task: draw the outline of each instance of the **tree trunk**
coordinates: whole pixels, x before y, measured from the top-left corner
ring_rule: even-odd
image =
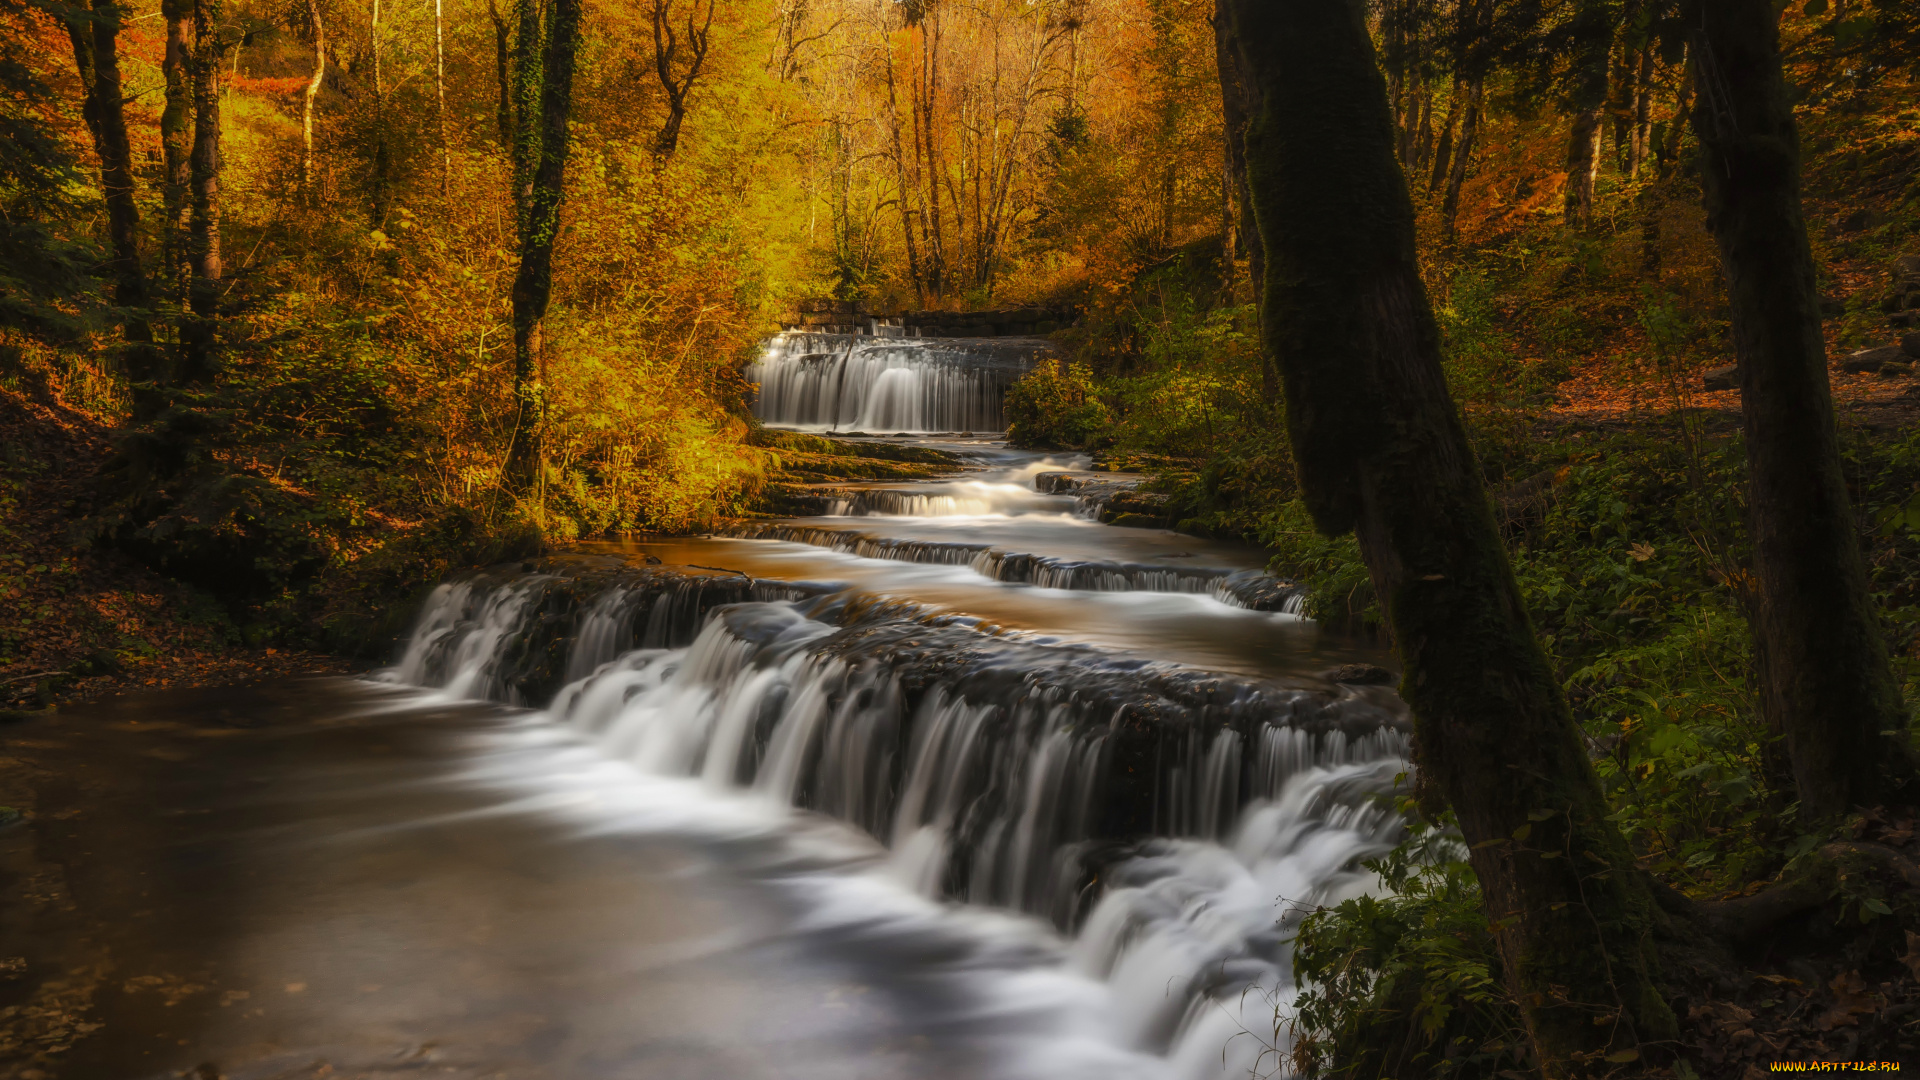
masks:
[[[695,27],[693,11],[689,12],[686,23],[686,36],[683,42],[672,24],[670,0],[653,0],[652,19],[657,75],[663,87],[668,107],[668,116],[654,142],[653,156],[657,165],[664,165],[676,152],[691,90],[700,73],[709,50],[711,25],[715,6],[712,0],[708,0],[703,24]],[[675,60],[683,43],[690,57],[685,75],[678,74]]]
[[[1442,240],[1450,248],[1455,243],[1459,201],[1477,136],[1483,91],[1483,82],[1476,77],[1467,90],[1467,104],[1461,126],[1461,131],[1448,178],[1442,208]]]
[[[163,0],[162,11],[168,27],[163,66],[165,81],[165,105],[160,122],[163,157],[163,262],[175,302],[184,302],[189,271],[186,255],[194,120],[190,26],[193,8],[192,0]]]
[[[1449,94],[1449,106],[1440,134],[1426,188],[1429,194],[1440,189],[1450,173],[1450,168],[1454,147],[1455,131],[1462,110],[1465,93],[1465,84],[1456,79]]]
[[[1651,131],[1651,88],[1653,72],[1653,44],[1649,42],[1641,47],[1638,57],[1634,92],[1632,96],[1632,132],[1627,169],[1629,179],[1638,179],[1645,163]]]
[[[374,230],[384,229],[391,207],[391,180],[392,166],[386,115],[380,28],[381,7],[380,0],[372,0],[370,12],[369,45],[372,61],[374,98],[373,144],[370,163],[369,212]]]
[[[1318,527],[1329,535],[1354,530],[1405,668],[1401,688],[1414,716],[1418,791],[1430,813],[1441,796],[1458,816],[1511,988],[1548,1077],[1597,1076],[1616,1067],[1604,1060],[1677,1035],[1677,1022],[1653,983],[1653,899],[1609,813],[1583,742],[1521,603],[1479,471],[1442,373],[1439,334],[1420,278],[1411,198],[1395,157],[1395,132],[1360,6],[1305,0],[1232,0],[1236,49],[1259,90],[1261,105],[1247,133],[1249,180],[1269,262],[1262,341],[1285,377],[1287,420],[1303,496]]]
[[[1655,166],[1655,181],[1642,190],[1641,249],[1641,272],[1649,276],[1657,276],[1661,266],[1661,228],[1659,214],[1666,199],[1674,167],[1678,162],[1682,137],[1688,126],[1686,121],[1691,110],[1692,62],[1689,56],[1683,67],[1678,86],[1675,112],[1666,132],[1666,138],[1657,146],[1649,138],[1649,148],[1653,151]]]
[[[1568,226],[1583,228],[1592,222],[1594,196],[1602,137],[1601,110],[1597,108],[1581,110],[1574,115],[1569,131],[1567,156],[1565,166],[1567,174],[1564,202],[1564,215]]]
[[[1613,40],[1613,14],[1601,0],[1584,0],[1574,18],[1571,31],[1575,46],[1568,99],[1572,117],[1567,144],[1564,206],[1566,223],[1573,228],[1585,228],[1591,223],[1602,133],[1601,115],[1608,98],[1608,72]]]
[[[512,291],[515,343],[514,389],[516,418],[507,460],[508,484],[525,491],[539,478],[542,460],[540,436],[544,415],[544,367],[542,328],[551,295],[553,247],[557,238],[569,141],[572,87],[582,0],[549,0],[544,35],[539,32],[538,0],[521,0],[520,122],[516,136],[516,171],[526,177],[520,219],[520,263]],[[534,45],[544,37],[545,51],[536,54]]]
[[[1905,745],[1908,719],[1867,586],[1865,563],[1842,469],[1811,253],[1801,206],[1797,133],[1778,48],[1777,11],[1769,0],[1688,0],[1696,91],[1692,120],[1700,151],[1708,225],[1719,246],[1729,288],[1749,472],[1748,515],[1757,592],[1754,629],[1761,712],[1785,741],[1803,810],[1810,821],[1889,802],[1914,803],[1920,796],[1914,762]]]
[[[908,261],[909,275],[913,283],[920,306],[925,308],[928,298],[916,244],[914,215],[911,205],[914,187],[910,180],[903,148],[897,106],[896,82],[891,49],[886,52],[884,68],[888,93],[888,123],[896,172],[897,196],[894,201],[901,218],[902,235]]]
[[[126,358],[128,378],[137,383],[155,377],[151,330],[145,314],[148,292],[139,247],[139,216],[128,135],[125,122],[117,46],[122,13],[113,0],[94,0],[90,25],[71,25],[77,67],[86,90],[83,111],[99,161],[102,193],[107,212],[111,257],[107,266],[114,283],[114,304],[125,311],[125,335],[131,346]]]
[[[514,142],[513,85],[511,72],[512,48],[511,32],[506,20],[500,13],[493,0],[489,0],[488,10],[495,29],[496,48],[495,67],[497,91],[496,118],[499,141],[503,148],[511,148]]]
[[[223,271],[220,237],[221,213],[219,198],[222,48],[217,38],[223,0],[196,0],[193,11],[194,43],[191,66],[194,107],[193,142],[190,165],[189,220],[187,255],[191,277],[188,292],[189,315],[182,328],[183,353],[179,381],[189,384],[207,381],[213,376],[214,323]]]
[[[446,121],[444,24],[442,0],[434,0],[435,68],[435,85],[437,104],[437,131],[442,159],[442,178],[441,193],[443,201],[450,197],[451,175],[450,149]]]
[[[1227,254],[1247,257],[1252,294],[1257,305],[1264,295],[1264,255],[1248,189],[1245,152],[1245,131],[1256,106],[1252,88],[1239,64],[1231,35],[1231,13],[1227,10],[1230,0],[1216,0],[1213,18],[1216,41],[1216,55],[1221,86],[1226,166],[1237,211],[1233,219],[1234,249]],[[1278,372],[1269,364],[1263,364],[1262,397],[1269,405],[1278,402],[1280,387]]]
[[[321,87],[325,69],[325,40],[323,23],[317,0],[307,0],[314,33],[314,67],[312,76],[305,88],[303,98],[303,151],[301,177],[301,187],[307,199],[313,202],[313,121],[316,97]]]

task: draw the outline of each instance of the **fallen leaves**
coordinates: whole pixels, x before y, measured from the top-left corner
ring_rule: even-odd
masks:
[[[1819,1031],[1831,1031],[1840,1027],[1858,1026],[1860,1016],[1874,1013],[1880,1008],[1881,999],[1868,988],[1858,971],[1849,971],[1834,978],[1828,985],[1835,995],[1835,1003],[1814,1022]]]

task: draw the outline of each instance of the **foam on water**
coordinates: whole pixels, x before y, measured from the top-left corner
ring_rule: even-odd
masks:
[[[1155,696],[1138,667],[1116,662],[1111,675],[1065,660],[1084,690],[1050,687],[1046,676],[1008,682],[999,670],[1043,670],[1045,647],[999,643],[1007,658],[921,668],[881,640],[917,645],[933,628],[870,622],[852,639],[818,603],[752,602],[716,609],[689,644],[665,641],[607,656],[653,613],[614,589],[591,604],[570,641],[567,671],[592,670],[561,689],[541,721],[515,727],[488,774],[590,828],[676,830],[702,836],[750,836],[770,851],[768,868],[801,901],[808,932],[844,935],[855,949],[883,936],[957,948],[951,977],[977,990],[964,1008],[1003,1010],[1007,1075],[1234,1077],[1273,1073],[1285,1048],[1275,1017],[1292,999],[1286,945],[1300,912],[1369,887],[1356,861],[1390,848],[1402,824],[1378,799],[1408,767],[1406,736],[1391,714],[1348,711],[1336,727],[1310,720],[1317,700],[1305,695],[1244,696],[1234,719],[1183,751],[1168,728],[1150,760],[1120,706],[1095,702],[1102,680],[1123,680],[1122,702]],[[450,585],[437,592],[392,677],[481,697],[505,684],[501,672],[543,586],[536,575],[494,586]],[[1153,761],[1149,839],[1110,842],[1117,760]],[[912,704],[902,681],[947,671]]]

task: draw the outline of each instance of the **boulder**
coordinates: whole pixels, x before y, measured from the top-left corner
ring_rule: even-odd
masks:
[[[1374,665],[1361,663],[1351,663],[1337,666],[1320,673],[1320,677],[1327,682],[1355,685],[1392,685],[1399,680],[1392,672]]]
[[[1920,333],[1913,333],[1902,336],[1900,349],[1909,357],[1920,360]]]
[[[1703,375],[1704,387],[1707,391],[1737,390],[1739,386],[1739,370],[1737,364],[1708,369]]]
[[[1845,358],[1840,365],[1843,371],[1854,373],[1879,373],[1888,363],[1897,364],[1907,363],[1911,360],[1899,346],[1887,346],[1856,351]]]

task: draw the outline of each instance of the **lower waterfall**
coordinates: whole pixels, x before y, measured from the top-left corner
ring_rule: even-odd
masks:
[[[1305,689],[1180,667],[1029,635],[982,632],[976,621],[826,586],[628,566],[616,560],[571,556],[472,576],[437,588],[388,680],[544,709],[542,724],[608,762],[693,784],[717,798],[804,810],[835,819],[877,843],[884,877],[957,911],[1023,911],[1061,935],[1034,960],[1035,968],[1104,984],[1115,1046],[1153,1063],[1153,1074],[1187,1079],[1281,1073],[1286,1034],[1275,1023],[1290,997],[1289,932],[1304,911],[1366,890],[1373,878],[1356,863],[1392,848],[1404,826],[1382,797],[1409,768],[1407,726],[1392,695],[1355,688]],[[1012,931],[965,923],[993,941]]]

